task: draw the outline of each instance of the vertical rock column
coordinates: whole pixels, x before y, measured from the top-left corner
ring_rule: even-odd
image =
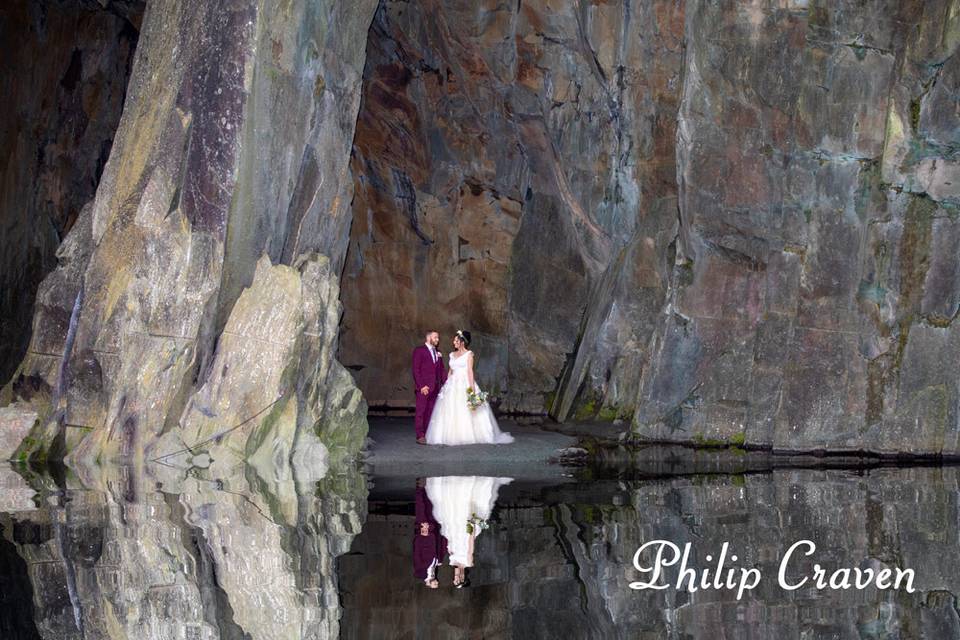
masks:
[[[316,435],[327,398],[355,398],[340,404],[354,427],[344,445],[355,451],[365,436],[364,408],[350,381],[328,362],[301,363],[294,345],[322,341],[308,356],[331,359],[337,339],[335,324],[316,329],[328,309],[338,315],[335,282],[344,254],[350,218],[349,151],[357,109],[365,39],[375,2],[292,2],[281,7],[266,1],[191,3],[166,0],[147,7],[120,126],[95,200],[68,240],[63,263],[42,290],[30,349],[15,378],[21,388],[50,388],[52,411],[24,444],[20,455],[59,455],[70,451],[76,458],[138,458],[177,437],[192,446],[180,419],[190,420],[191,395],[215,379],[226,406],[246,406],[229,401],[233,374],[213,367],[226,361],[241,369],[262,365],[253,335],[222,336],[240,294],[262,270],[269,295],[248,301],[238,313],[269,315],[274,283],[299,279],[318,260],[327,260],[327,276],[307,278],[300,320],[286,323],[272,341],[294,346],[293,360],[277,358],[284,383],[273,389],[313,418],[298,425]],[[260,434],[269,413],[237,416],[200,404],[226,429],[234,416],[249,426],[245,434]],[[288,451],[296,432],[283,433]],[[344,387],[338,392],[326,387],[331,380]],[[279,280],[265,273],[278,268]]]
[[[546,407],[556,419],[630,419],[636,410],[637,388],[649,362],[649,349],[669,287],[678,225],[676,165],[676,114],[679,104],[683,65],[684,3],[670,0],[635,5],[626,13],[627,29],[638,29],[639,39],[626,41],[618,75],[621,136],[624,140],[612,189],[628,220],[620,223],[632,232],[626,242],[611,255],[601,278],[590,294],[572,353],[565,366],[553,401]]]

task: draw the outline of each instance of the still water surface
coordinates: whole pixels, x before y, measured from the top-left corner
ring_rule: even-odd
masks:
[[[562,471],[549,478],[417,476],[370,477],[357,468],[331,470],[321,482],[298,486],[290,477],[269,477],[248,467],[237,467],[229,478],[210,478],[206,469],[186,473],[124,468],[39,473],[16,467],[0,467],[0,639],[129,638],[133,639],[218,638],[950,638],[960,637],[957,596],[960,591],[960,471],[957,467],[763,468],[747,473],[710,472],[676,463],[667,473],[651,475],[613,466]],[[627,585],[644,577],[632,566],[637,546],[658,539],[691,545],[689,567],[712,570],[724,541],[739,559],[728,567],[758,569],[763,579],[738,602],[735,589],[633,590]],[[790,592],[777,583],[778,566],[787,548],[802,538],[816,542],[818,552],[791,564],[790,579],[812,575],[812,567],[913,568],[915,592],[876,589],[820,590],[811,582]],[[453,586],[461,572],[448,563],[463,565],[463,588]],[[677,571],[669,569],[665,583],[675,581]]]

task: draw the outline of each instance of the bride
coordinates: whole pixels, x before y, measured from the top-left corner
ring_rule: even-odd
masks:
[[[501,444],[510,443],[515,440],[510,434],[501,431],[488,403],[484,402],[472,410],[468,403],[468,390],[472,389],[478,394],[482,393],[474,378],[473,363],[473,353],[467,349],[471,338],[469,331],[458,331],[453,339],[454,351],[449,354],[449,374],[438,395],[429,423],[426,435],[426,444],[437,445],[460,445],[486,443]]]

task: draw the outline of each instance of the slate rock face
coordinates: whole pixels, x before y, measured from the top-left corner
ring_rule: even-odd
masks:
[[[811,450],[960,454],[960,338],[954,323],[960,304],[958,44],[960,12],[954,0],[864,3],[767,0],[749,3],[666,0],[650,2],[379,2],[206,2],[201,9],[170,0],[146,8],[119,128],[93,201],[82,207],[58,254],[60,265],[38,292],[31,347],[0,401],[23,403],[43,417],[18,455],[132,458],[189,444],[184,427],[208,438],[217,419],[257,420],[228,450],[286,456],[299,442],[319,460],[328,447],[355,452],[364,437],[363,405],[348,368],[371,405],[412,405],[408,354],[426,329],[473,331],[480,380],[499,397],[501,409],[582,420],[620,420],[640,439]],[[246,322],[251,341],[263,340],[271,308],[279,313],[263,352],[223,331]],[[284,432],[266,451],[252,434],[270,432],[263,420]],[[294,394],[266,418],[255,412],[279,393]],[[254,392],[249,372],[270,362],[265,388]],[[342,342],[335,322],[338,273],[345,311]],[[107,3],[111,14],[128,21],[137,3]]]
[[[408,352],[426,329],[470,328],[476,335],[479,375],[501,397],[504,410],[548,412],[558,419],[624,419],[642,439],[809,450],[816,449],[959,453],[956,314],[960,304],[960,261],[957,257],[958,29],[956,2],[837,3],[789,1],[742,3],[683,2],[625,3],[381,3],[371,31],[353,162],[356,192],[350,250],[343,277],[345,313],[341,353],[372,405],[411,405]]]
[[[25,438],[27,438],[35,426],[38,416],[36,411],[26,408],[13,405],[0,408],[0,423],[3,427],[0,431],[0,460],[8,460],[12,458]]]
[[[266,385],[259,393],[284,392],[296,430],[283,432],[278,448],[291,451],[299,429],[323,440],[321,420],[342,417],[347,425],[326,428],[347,455],[357,450],[365,438],[365,408],[350,379],[331,360],[336,349],[338,315],[336,279],[346,246],[351,185],[347,172],[364,52],[362,38],[373,12],[374,2],[204,3],[202,8],[172,0],[147,7],[121,122],[94,201],[66,243],[62,263],[42,292],[31,347],[6,392],[9,400],[30,402],[21,389],[42,387],[52,410],[18,455],[135,460],[154,451],[167,453],[178,438],[189,446],[188,429],[204,434],[193,409],[205,409],[204,418],[228,427],[230,419],[251,420],[258,414],[240,415],[256,404],[238,375],[258,364]],[[278,311],[277,323],[253,327],[273,311]],[[328,360],[300,364],[300,345],[306,356]],[[262,349],[265,330],[278,350]],[[244,437],[263,432],[250,427]]]
[[[600,344],[610,340],[630,342],[630,354],[643,358],[646,314],[661,307],[670,268],[664,259],[676,221],[673,155],[674,123],[683,31],[682,8],[675,3],[428,2],[414,3],[382,1],[370,30],[362,101],[352,163],[355,180],[354,221],[342,285],[345,309],[342,357],[372,405],[411,405],[409,351],[431,327],[444,335],[443,351],[456,328],[473,332],[479,378],[500,396],[505,410],[542,412],[590,311],[588,344],[606,364],[621,356]],[[616,329],[608,319],[610,288],[642,286],[650,297],[612,313],[641,326]],[[590,364],[579,361],[569,385],[573,395]],[[633,389],[636,382],[628,373],[621,383]]]
[[[957,388],[956,254],[951,254],[959,190],[951,181],[960,126],[952,84],[960,32],[954,3],[890,3],[868,9],[852,3],[797,4],[763,8],[687,3],[688,36],[677,144],[681,223],[675,271],[663,327],[655,337],[655,364],[644,380],[634,426],[641,437],[666,440],[737,442],[783,449],[871,450],[881,452],[958,453]],[[943,92],[953,95],[953,108],[943,108]]]
[[[324,255],[305,261],[300,270],[284,265],[271,266],[267,257],[261,258],[251,288],[245,289],[235,304],[221,334],[206,382],[189,400],[175,434],[179,441],[176,446],[196,450],[199,442],[215,456],[226,449],[235,456],[281,467],[292,458],[295,447],[319,440],[324,446],[337,448],[338,456],[357,454],[366,434],[366,405],[360,392],[332,356],[340,315],[337,281]],[[169,437],[163,446],[172,446]]]

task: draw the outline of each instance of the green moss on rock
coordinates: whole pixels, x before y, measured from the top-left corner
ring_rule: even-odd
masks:
[[[694,434],[691,439],[694,444],[699,447],[718,448],[726,447],[739,449],[743,447],[746,437],[744,432],[739,432],[727,438],[709,438],[701,434]]]
[[[611,422],[615,420],[619,417],[619,409],[615,406],[603,406],[600,410],[597,416],[599,420],[607,422]]]

